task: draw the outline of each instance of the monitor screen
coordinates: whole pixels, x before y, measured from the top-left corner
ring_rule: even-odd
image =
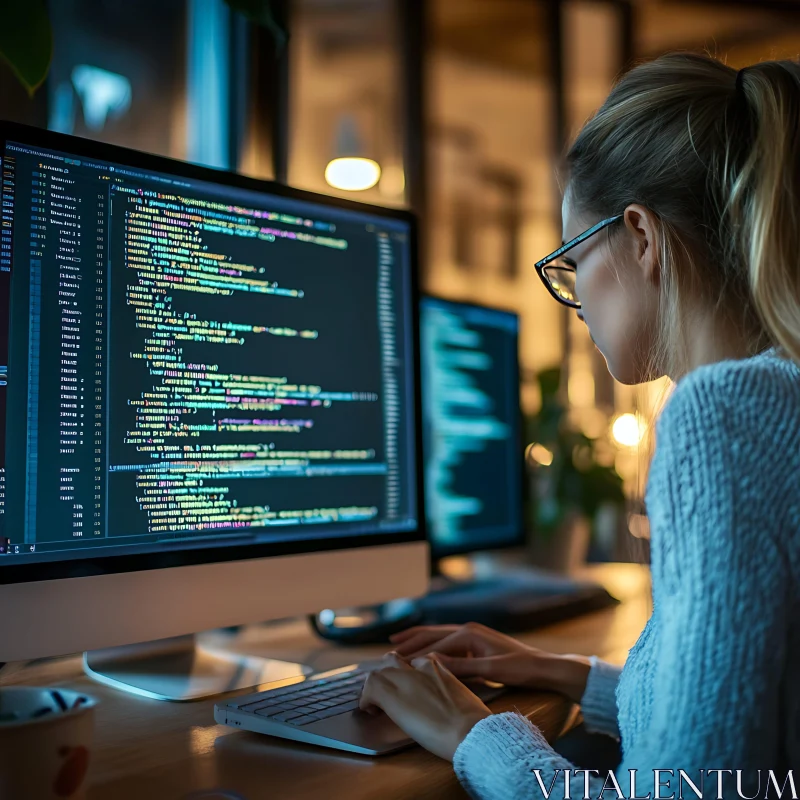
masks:
[[[518,317],[515,313],[425,297],[421,303],[421,344],[426,513],[432,554],[439,556],[523,543],[524,534],[522,519],[522,460],[520,426],[518,348]]]
[[[197,550],[194,563],[359,543],[359,536],[401,541],[418,529],[414,331],[417,316],[412,272],[413,222],[409,215],[328,199],[68,137],[45,139],[53,148],[0,130],[2,209],[0,233],[0,581],[4,565],[162,553],[167,565],[188,563],[175,555]],[[284,543],[283,551],[258,547]]]

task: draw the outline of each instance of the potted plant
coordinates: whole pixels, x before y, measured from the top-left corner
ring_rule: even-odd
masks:
[[[570,571],[586,561],[592,532],[596,530],[604,514],[614,510],[614,517],[623,512],[626,500],[621,477],[613,465],[606,465],[598,459],[599,440],[588,437],[570,421],[567,405],[562,398],[560,367],[541,371],[536,378],[540,390],[541,404],[539,411],[526,419],[526,461],[529,477],[527,482],[526,517],[533,552],[538,564],[562,571]]]

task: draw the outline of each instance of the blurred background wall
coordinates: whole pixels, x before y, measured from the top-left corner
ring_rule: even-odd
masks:
[[[263,178],[286,180],[296,186],[387,205],[408,206],[420,213],[423,237],[422,280],[424,289],[441,296],[518,310],[522,320],[523,408],[534,415],[541,401],[536,376],[545,368],[559,366],[571,420],[577,428],[600,443],[598,458],[617,467],[633,500],[641,495],[649,423],[667,387],[662,383],[634,388],[615,384],[578,319],[553,303],[531,265],[560,242],[560,194],[555,172],[557,157],[582,123],[603,100],[616,77],[636,62],[673,50],[706,51],[737,67],[774,57],[796,57],[800,51],[800,6],[793,0],[271,0],[271,22],[290,33],[287,44],[268,26],[255,25],[222,0],[52,0],[48,6],[54,34],[54,56],[46,84],[30,99],[6,65],[0,61],[0,116]],[[348,156],[371,160],[338,173],[328,171],[331,161]],[[629,527],[634,535],[646,535],[646,526],[636,517]],[[368,189],[335,188],[360,180]]]

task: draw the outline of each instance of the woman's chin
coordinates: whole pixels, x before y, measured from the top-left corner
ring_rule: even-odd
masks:
[[[617,382],[623,385],[633,386],[647,383],[662,377],[662,374],[652,370],[637,368],[636,365],[629,363],[622,365],[616,363],[606,358],[606,363],[610,373]]]
[[[605,359],[609,372],[614,379],[619,383],[625,385],[635,385],[643,382],[642,378],[630,363],[626,363],[622,360],[613,359],[608,356],[598,347],[598,349]]]

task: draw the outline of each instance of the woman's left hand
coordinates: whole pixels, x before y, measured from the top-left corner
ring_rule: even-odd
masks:
[[[405,733],[434,754],[451,761],[457,748],[475,724],[492,714],[482,701],[440,663],[434,653],[415,659],[410,664],[391,652],[385,659],[386,666],[369,674],[362,691],[360,706],[362,710],[375,713],[376,707],[383,710]]]

